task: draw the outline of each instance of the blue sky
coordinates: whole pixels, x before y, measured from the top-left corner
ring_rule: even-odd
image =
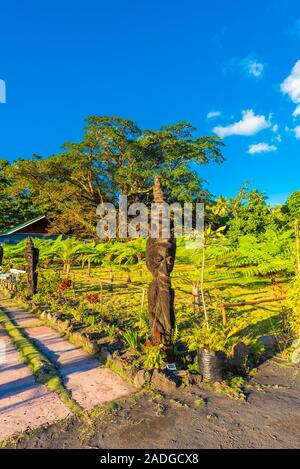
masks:
[[[34,153],[45,156],[58,152],[63,141],[80,140],[84,118],[90,115],[117,115],[135,120],[143,128],[153,128],[185,120],[197,127],[199,134],[217,134],[224,137],[226,162],[220,166],[213,164],[199,169],[200,175],[208,181],[208,188],[213,194],[234,195],[245,180],[268,194],[271,203],[283,202],[291,191],[299,190],[300,153],[300,61],[300,0],[229,1],[221,0],[116,0],[112,2],[101,0],[10,1],[1,4],[0,55],[0,78],[6,82],[6,104],[0,103],[0,158],[14,159],[18,157],[28,158]]]

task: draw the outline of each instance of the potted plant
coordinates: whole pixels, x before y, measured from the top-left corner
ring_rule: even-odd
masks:
[[[197,349],[198,363],[199,371],[203,377],[203,378],[213,382],[221,381],[226,377],[227,358],[225,353],[226,345],[228,341],[226,333],[221,326],[216,322],[215,324],[211,324],[209,328],[204,324],[193,331],[193,338],[189,348],[192,349]]]

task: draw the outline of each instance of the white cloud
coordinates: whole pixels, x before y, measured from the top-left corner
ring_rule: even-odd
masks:
[[[298,141],[300,138],[300,125],[296,126],[295,128],[291,128],[286,125],[285,127],[285,131],[288,133],[294,133],[295,136]]]
[[[224,64],[223,71],[226,73],[235,73],[236,71],[240,71],[249,78],[256,79],[262,78],[264,74],[265,70],[265,64],[256,59],[255,55],[249,55],[241,59],[237,58],[233,58]]]
[[[292,117],[298,117],[300,114],[300,103],[295,109],[292,115],[294,116]]]
[[[277,133],[279,128],[278,124],[274,124],[276,125],[273,125],[272,130],[274,133]]]
[[[222,114],[221,113],[220,111],[210,111],[212,112],[208,112],[206,117],[209,119],[211,118],[218,117]]]
[[[242,111],[242,119],[239,121],[227,126],[217,126],[212,129],[220,138],[224,138],[228,136],[235,135],[251,136],[256,134],[264,129],[271,127],[270,117],[268,121],[264,115],[256,115],[252,109]]]
[[[254,144],[249,146],[248,151],[249,154],[266,153],[277,151],[277,147],[274,145],[269,145],[268,143],[262,142],[260,143]]]
[[[258,78],[262,77],[265,68],[263,63],[259,62],[255,59],[247,58],[248,59],[244,59],[244,67],[247,74],[251,77]]]
[[[300,104],[300,60],[298,60],[294,66],[289,76],[281,83],[280,87],[283,94],[287,94],[289,96],[293,103]],[[300,115],[300,106],[297,106],[293,114],[294,118]]]
[[[293,130],[294,133],[297,140],[300,139],[300,126],[296,126]]]

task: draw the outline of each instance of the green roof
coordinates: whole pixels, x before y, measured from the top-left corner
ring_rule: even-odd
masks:
[[[18,231],[39,221],[46,218],[45,215],[43,215],[38,217],[22,223],[8,229],[0,233],[0,237],[3,236],[5,236],[13,234]]]

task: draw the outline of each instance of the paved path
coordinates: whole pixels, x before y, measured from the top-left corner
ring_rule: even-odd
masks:
[[[29,367],[20,361],[19,353],[16,349],[7,335],[1,332],[0,339],[5,343],[6,349],[6,363],[0,365],[0,441],[9,437],[16,433],[24,431],[28,428],[35,428],[41,425],[67,417],[70,413],[69,409],[61,402],[57,394],[50,392],[44,385],[37,383]]]
[[[70,391],[73,399],[84,409],[89,409],[99,404],[114,400],[127,395],[135,390],[118,375],[108,368],[101,366],[97,360],[86,353],[80,348],[73,345],[50,327],[42,325],[39,320],[21,308],[16,306],[9,300],[1,298],[0,305],[16,325],[20,326],[24,332],[47,357],[58,366],[66,388]],[[14,356],[14,363],[0,368],[0,440],[7,437],[7,435],[22,431],[27,427],[31,427],[65,417],[69,413],[56,395],[47,391],[45,387],[35,383],[30,371],[26,365],[20,363],[18,353],[10,342],[9,347],[10,351],[9,363]],[[28,397],[22,395],[18,390],[26,373],[26,377],[30,376],[31,384],[34,388],[35,406],[43,411],[39,421],[32,423],[33,415],[27,402]],[[18,426],[14,414],[19,407],[22,402],[21,410],[24,422]],[[51,398],[57,407],[56,411],[52,413]],[[7,429],[3,431],[1,424],[7,420]],[[11,401],[8,406],[6,393]],[[7,335],[5,340],[9,341]]]

